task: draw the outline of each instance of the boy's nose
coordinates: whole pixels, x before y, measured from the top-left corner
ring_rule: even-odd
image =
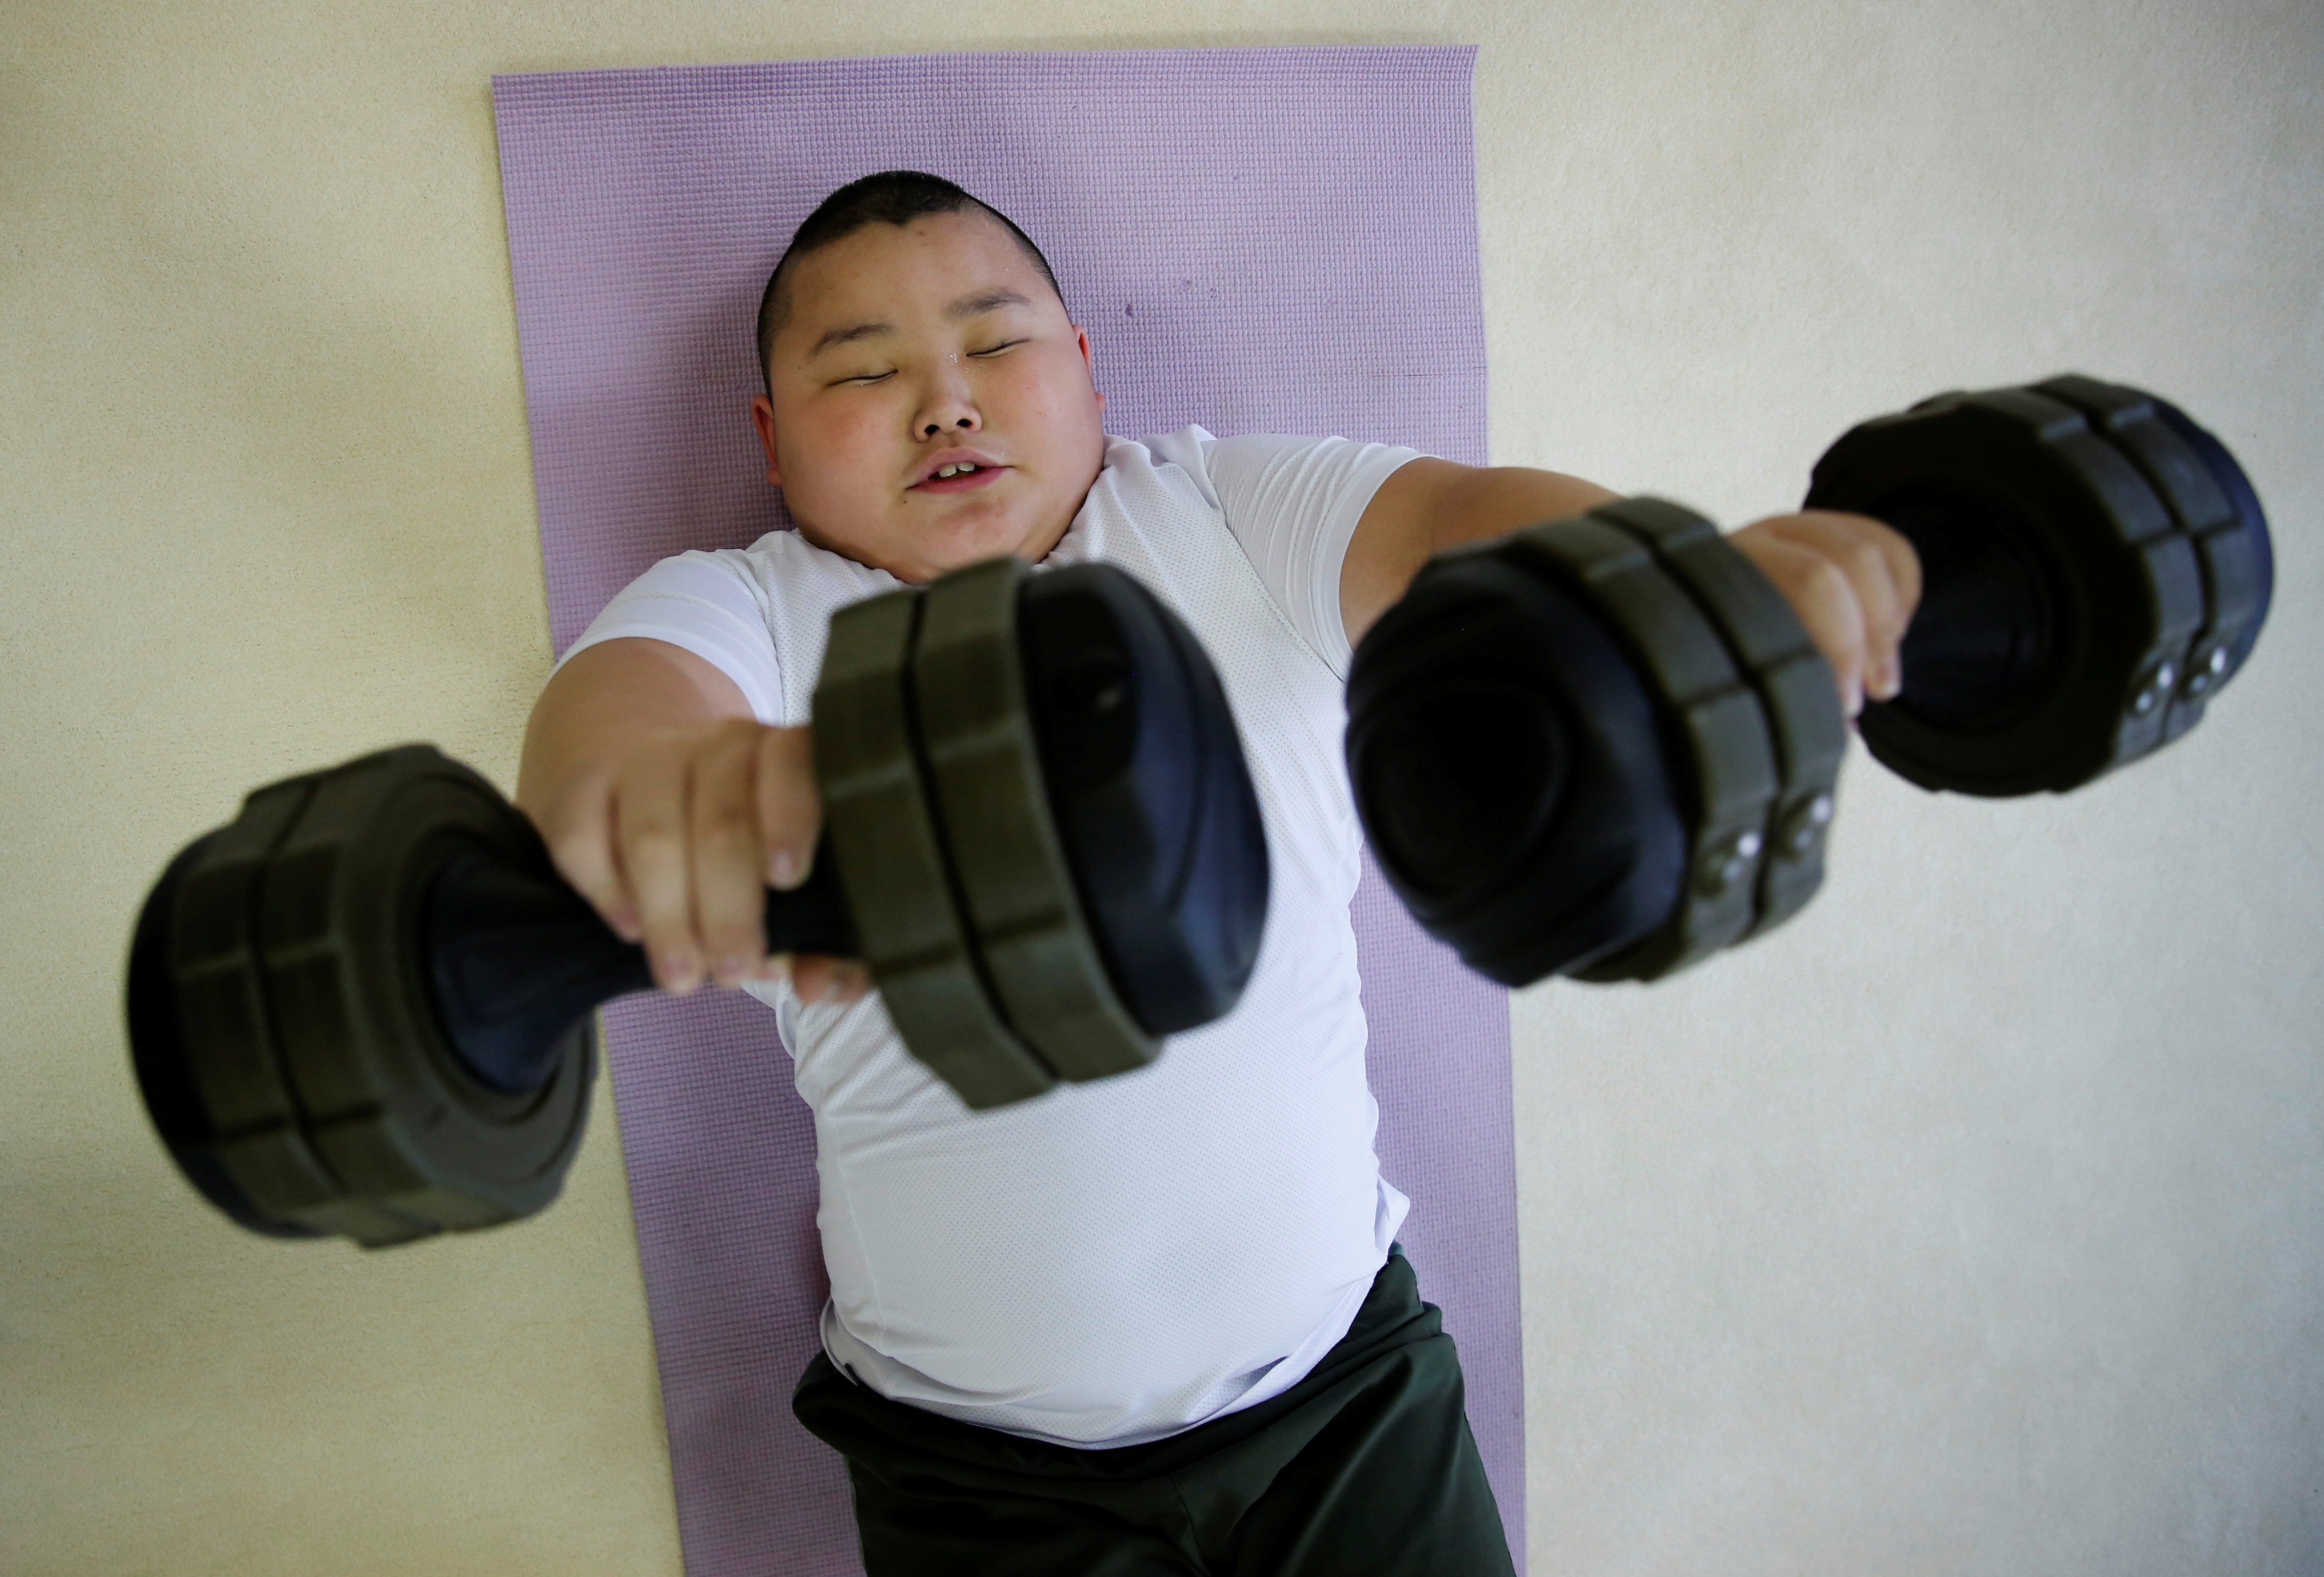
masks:
[[[981,426],[981,418],[965,380],[956,367],[922,385],[922,401],[915,420],[915,432],[923,441],[948,431],[976,431]]]

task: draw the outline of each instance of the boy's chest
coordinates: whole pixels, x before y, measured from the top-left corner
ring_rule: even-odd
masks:
[[[1291,629],[1219,513],[1189,485],[1172,485],[1165,476],[1109,469],[1102,474],[1073,525],[1041,567],[1105,562],[1136,576],[1186,622],[1212,661],[1232,710],[1274,847],[1282,854],[1293,845],[1333,872],[1352,863],[1359,834],[1342,758],[1344,711],[1340,680]],[[837,609],[897,584],[787,534],[766,544],[761,573],[787,724],[808,723],[830,619]]]
[[[1359,835],[1343,762],[1344,706],[1342,683],[1289,625],[1218,512],[1196,497],[1152,498],[1107,487],[1108,472],[1050,563],[1107,562],[1137,576],[1188,624],[1209,658],[1226,694],[1278,857],[1287,843],[1304,845],[1328,868],[1352,867]]]

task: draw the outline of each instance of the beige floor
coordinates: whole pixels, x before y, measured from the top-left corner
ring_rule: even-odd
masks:
[[[492,72],[980,48],[1305,42],[1474,42],[1496,452],[1744,518],[1794,499],[1809,459],[1853,418],[1943,387],[2085,368],[2172,392],[2243,454],[2279,522],[2279,612],[2252,669],[2187,744],[2074,800],[2003,807],[1921,798],[1858,759],[1828,893],[1785,934],[1653,993],[1547,987],[1517,1003],[1535,1572],[1568,1573],[2282,1573],[2324,1570],[2324,992],[2317,782],[2324,383],[2324,14],[2312,4],[1398,5],[0,5],[0,1570],[12,1573],[653,1573],[679,1565],[636,1259],[608,1105],[560,1205],[521,1228],[375,1257],[247,1241],[195,1204],[145,1130],[124,1063],[116,993],[128,916],[164,857],[262,779],[401,738],[431,738],[505,781],[549,656],[487,87]]]

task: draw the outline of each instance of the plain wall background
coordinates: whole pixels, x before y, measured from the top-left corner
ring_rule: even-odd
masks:
[[[193,1198],[147,1131],[127,1069],[116,1001],[129,918],[167,856],[263,780],[405,738],[431,738],[507,784],[549,654],[488,92],[492,72],[1006,47],[1472,41],[1496,456],[1680,497],[1736,522],[1795,502],[1813,456],[1852,420],[1938,390],[2081,369],[2166,392],[2236,448],[2272,510],[2280,564],[2276,611],[2251,666],[2189,742],[2071,798],[1997,804],[1921,796],[1855,754],[1824,895],[1781,934],[1655,990],[1537,987],[1515,1006],[1536,1573],[2293,1573],[2324,1570],[2324,863],[2315,815],[2324,490],[2324,9],[2303,4],[1386,5],[998,3],[920,11],[850,4],[0,5],[0,1568],[13,1573],[643,1573],[678,1569],[648,1329],[609,1102],[558,1207],[521,1227],[374,1256],[245,1239]]]

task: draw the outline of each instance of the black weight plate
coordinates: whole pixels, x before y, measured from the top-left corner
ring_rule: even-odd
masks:
[[[290,1064],[291,1055],[266,985],[263,952],[264,894],[272,861],[309,805],[321,773],[285,780],[252,792],[235,820],[204,840],[181,874],[169,920],[169,990],[190,1078],[211,1130],[204,1148],[243,1195],[265,1216],[324,1234],[406,1231],[410,1223],[365,1202],[314,1141]]]
[[[1647,683],[1674,761],[1682,765],[1680,801],[1687,828],[1689,880],[1680,907],[1658,933],[1610,958],[1573,973],[1590,981],[1655,980],[1742,938],[1754,926],[1767,821],[1775,802],[1778,780],[1770,732],[1758,697],[1744,681],[1720,635],[1695,603],[1663,569],[1652,550],[1622,528],[1599,520],[1592,514],[1526,529],[1510,539],[1513,548],[1532,553],[1602,609]]]
[[[1904,643],[1903,695],[1866,707],[1858,727],[1876,758],[1922,786],[1991,796],[2071,789],[2160,742],[2176,659],[2200,617],[2197,570],[2163,504],[2136,469],[2073,408],[2027,389],[1941,396],[1851,429],[1819,460],[1805,506],[1862,512],[1890,522],[1912,540],[1923,562],[1925,596]]]
[[[816,775],[848,903],[887,1011],[910,1053],[937,1074],[973,1110],[1028,1099],[1054,1086],[1056,1074],[1015,1032],[1000,1010],[967,922],[953,862],[930,803],[926,764],[918,754],[908,678],[924,593],[906,588],[852,604],[835,613],[814,702],[814,747]]]
[[[265,871],[258,937],[269,1003],[310,1141],[356,1197],[392,1217],[350,1232],[369,1247],[441,1230],[472,1230],[532,1213],[554,1199],[582,1137],[595,1060],[594,1022],[586,1016],[573,1028],[546,1084],[519,1095],[491,1089],[451,1049],[438,1018],[424,939],[427,894],[447,862],[480,846],[500,860],[521,861],[538,852],[530,826],[486,780],[424,744],[376,752],[317,777],[312,796]]]
[[[143,904],[134,930],[125,987],[125,1013],[134,1074],[149,1117],[183,1176],[210,1203],[244,1228],[274,1237],[306,1238],[322,1235],[317,1229],[263,1209],[218,1159],[213,1148],[219,1134],[202,1097],[181,1029],[169,957],[171,921],[186,873],[201,856],[208,834],[177,854]]]
[[[2199,564],[2205,603],[2205,620],[2183,662],[2166,734],[2174,738],[2199,720],[2203,707],[2237,672],[2255,642],[2272,601],[2273,558],[2265,514],[2246,473],[2219,440],[2169,401],[2144,391],[2068,374],[2034,386],[2086,411],[2100,430],[2132,459],[2171,510],[2175,529],[2190,538]]]
[[[2230,652],[2252,615],[2255,599],[2244,522],[2220,480],[2154,398],[2139,390],[2070,374],[2044,381],[2034,388],[2084,412],[2097,430],[2130,460],[2166,506],[2175,532],[2187,540],[2188,552],[2165,596],[2198,601],[2192,613],[2169,622],[2194,624],[2185,646],[2172,655],[2175,676],[2158,745],[2179,738],[2200,722],[2208,698],[2230,672]]]
[[[1757,913],[1749,936],[1762,934],[1802,908],[1821,885],[1827,830],[1834,816],[1837,778],[1849,737],[1832,672],[1785,599],[1749,559],[1731,546],[1711,521],[1672,503],[1636,497],[1594,510],[1591,518],[1616,525],[1650,547],[1672,578],[1688,592],[1725,642],[1738,672],[1757,695],[1774,749],[1779,787],[1761,835],[1766,855],[1760,862]]]
[[[1018,612],[1026,686],[1040,751],[1042,781],[1084,914],[1111,982],[1134,1019],[1150,1035],[1169,1035],[1215,1020],[1235,1006],[1254,966],[1268,908],[1269,868],[1263,823],[1233,719],[1217,675],[1192,633],[1136,578],[1110,566],[1082,564],[1032,576],[1021,593]]]
[[[1383,873],[1417,921],[1482,975],[1510,986],[1587,969],[1659,932],[1680,907],[1686,882],[1688,836],[1669,745],[1648,686],[1600,605],[1533,553],[1505,541],[1434,558],[1357,645],[1349,674],[1346,751],[1357,808]]]
[[[2208,695],[2215,696],[2241,669],[2257,640],[2272,605],[2274,564],[2270,530],[2261,502],[2242,466],[2217,437],[2196,423],[2177,406],[2158,397],[2153,401],[2162,418],[2198,454],[2234,507],[2237,529],[2206,535],[2200,541],[2216,637],[2223,645],[2226,660],[2216,668],[2206,662],[2194,671],[2208,676]]]
[[[924,596],[910,674],[930,798],[988,981],[1009,1024],[1063,1080],[1086,1081],[1143,1067],[1160,1051],[1118,998],[1088,926],[1047,801],[1019,642],[1017,606],[1031,571],[1020,559],[1004,557],[948,574],[930,585]]]

